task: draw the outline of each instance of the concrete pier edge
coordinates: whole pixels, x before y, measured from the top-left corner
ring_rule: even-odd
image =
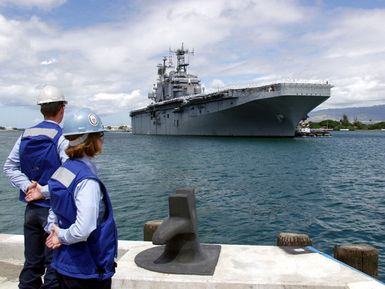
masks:
[[[154,288],[161,289],[170,288],[183,289],[187,288],[198,289],[204,288],[209,289],[289,289],[299,288],[304,289],[339,289],[385,289],[385,284],[319,251],[311,246],[300,249],[285,249],[285,247],[270,246],[222,245],[222,250],[214,276],[164,274],[145,270],[136,266],[134,259],[138,253],[153,246],[151,242],[119,240],[119,254],[117,271],[113,278],[112,288],[126,288],[145,289]],[[0,234],[0,289],[13,289],[18,287],[17,273],[12,272],[11,276],[3,276],[6,270],[1,270],[3,266],[16,270],[20,270],[23,262],[23,235]]]
[[[311,246],[307,246],[306,248],[327,258],[344,266],[349,268],[354,271],[358,273],[360,273],[366,276],[371,278],[381,284],[385,286],[385,283],[355,268],[337,259],[332,256],[322,252]]]

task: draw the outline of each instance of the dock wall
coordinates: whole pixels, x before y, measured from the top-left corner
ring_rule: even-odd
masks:
[[[166,274],[149,271],[135,265],[134,259],[137,254],[153,246],[152,242],[138,241],[129,241],[119,240],[119,251],[117,271],[113,278],[112,288],[133,289],[166,289],[170,288],[183,289],[187,288],[194,289],[292,289],[343,289],[385,289],[385,285],[373,278],[309,247],[296,249],[287,247],[267,246],[223,245],[217,266],[213,276],[186,275]],[[0,234],[0,289],[16,289],[18,283],[17,278],[23,262],[23,236],[17,235]]]

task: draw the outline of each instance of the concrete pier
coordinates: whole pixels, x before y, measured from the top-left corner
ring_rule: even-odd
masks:
[[[149,271],[136,266],[134,259],[138,253],[153,246],[151,242],[137,241],[119,241],[119,254],[117,271],[113,278],[112,288],[135,289],[161,289],[170,288],[183,289],[187,288],[194,289],[292,289],[327,289],[385,289],[385,285],[373,278],[309,247],[305,249],[298,249],[286,247],[266,246],[223,245],[214,276],[184,275],[166,274]],[[16,289],[18,283],[17,278],[23,262],[23,236],[0,234],[0,289]]]

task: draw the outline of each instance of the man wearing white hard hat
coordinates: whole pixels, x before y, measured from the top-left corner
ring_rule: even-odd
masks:
[[[57,87],[48,85],[43,88],[37,98],[37,103],[45,120],[30,128],[26,129],[17,141],[7,159],[3,169],[11,184],[20,190],[19,201],[27,202],[24,220],[24,248],[25,262],[19,277],[19,288],[59,288],[55,272],[51,267],[52,251],[45,247],[45,240],[47,236],[44,230],[50,206],[48,187],[48,180],[56,170],[68,157],[65,152],[69,142],[62,135],[60,124],[63,119],[66,101],[64,96]]]

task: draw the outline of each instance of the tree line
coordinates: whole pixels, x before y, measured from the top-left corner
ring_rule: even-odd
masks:
[[[339,121],[329,119],[321,121],[322,122],[311,122],[310,120],[309,124],[310,128],[315,129],[325,129],[338,130],[342,129],[357,130],[376,130],[385,129],[385,121],[381,122],[373,123],[364,123],[360,121],[356,118],[351,122],[350,122],[348,117],[345,113]]]
[[[7,128],[3,126],[0,126],[0,130],[7,130]],[[21,129],[15,128],[10,128],[13,130],[19,130]],[[8,130],[10,129],[9,127]]]

